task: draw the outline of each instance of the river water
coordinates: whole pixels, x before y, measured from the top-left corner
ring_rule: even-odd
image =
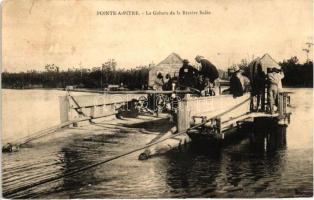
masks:
[[[313,120],[312,89],[288,89],[293,92],[291,99],[293,105],[291,123],[288,127],[272,131],[277,134],[272,142],[266,142],[268,138],[260,137],[258,142],[245,138],[223,146],[208,146],[200,148],[192,145],[181,151],[175,151],[143,161],[137,161],[138,154],[132,154],[78,174],[74,176],[66,177],[54,182],[45,184],[5,196],[12,198],[148,198],[223,197],[309,197],[313,195]],[[153,136],[146,134],[142,134],[139,129],[117,129],[100,127],[99,132],[111,132],[110,136],[106,134],[91,135],[87,138],[81,135],[71,135],[71,128],[65,132],[68,136],[25,148],[15,153],[2,155],[2,183],[4,193],[23,186],[35,183],[44,179],[68,173],[74,169],[92,164],[98,161],[138,147],[148,142]],[[35,130],[59,123],[58,102],[58,96],[66,94],[62,91],[46,90],[2,90],[2,137],[4,142],[26,136]],[[94,142],[96,137],[101,137],[103,142]]]

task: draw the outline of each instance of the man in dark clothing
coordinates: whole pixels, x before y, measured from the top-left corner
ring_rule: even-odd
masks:
[[[196,56],[195,61],[201,64],[200,74],[208,78],[211,83],[214,84],[214,82],[219,76],[219,74],[217,68],[209,61],[202,56]]]
[[[164,79],[164,81],[163,90],[166,91],[172,90],[172,85],[173,81],[170,75],[171,74],[167,74]]]
[[[190,87],[195,88],[196,83],[196,79],[198,75],[198,70],[193,67],[190,65],[188,60],[184,59],[183,62],[183,66],[180,68],[179,73],[179,85],[182,87]]]
[[[237,76],[237,73],[239,72],[236,72],[231,76],[230,81],[230,92],[234,97],[238,97],[243,95],[244,93],[244,91],[240,80]]]
[[[255,111],[258,111],[261,104],[261,110],[264,111],[265,107],[263,103],[261,102],[265,102],[265,94],[266,78],[266,74],[263,72],[262,67],[260,63],[255,63],[254,70],[252,85],[252,94],[256,96],[256,104]]]

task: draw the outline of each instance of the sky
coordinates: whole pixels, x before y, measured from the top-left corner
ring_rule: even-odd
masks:
[[[239,63],[241,59],[251,60],[268,52],[278,62],[296,55],[302,63],[306,60],[306,53],[301,50],[307,47],[304,43],[313,41],[313,6],[311,0],[211,0],[207,1],[199,0],[163,0],[159,1],[145,0],[23,0],[7,0],[2,3],[2,71],[18,72],[32,69],[43,70],[46,64],[56,64],[62,69],[73,67],[96,67],[110,59],[116,59],[119,68],[128,68],[153,63],[157,64],[173,52],[177,53],[183,58],[189,59],[192,64],[196,55],[201,55],[207,58],[219,68],[224,69],[234,63]],[[125,11],[127,10],[138,11],[139,15],[132,16],[110,15],[97,15],[97,11]],[[145,15],[146,12],[160,11],[165,12],[180,11],[181,15]],[[211,14],[201,15],[182,15],[183,11],[194,11],[199,13],[200,9]]]

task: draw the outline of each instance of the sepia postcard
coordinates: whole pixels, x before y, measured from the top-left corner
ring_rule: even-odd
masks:
[[[198,198],[313,198],[313,1],[309,0],[130,0],[4,0],[1,5],[1,46],[1,140],[2,148],[1,183],[2,199],[88,199]]]

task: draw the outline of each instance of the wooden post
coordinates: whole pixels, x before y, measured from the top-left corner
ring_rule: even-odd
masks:
[[[69,116],[70,106],[68,96],[60,96],[59,99],[60,113],[59,111],[60,115],[60,123],[64,123],[68,121],[69,121]]]
[[[178,102],[178,115],[177,119],[178,129],[179,132],[187,130],[190,126],[190,111],[188,106],[188,102],[187,99],[189,94],[186,94],[182,101]]]
[[[287,94],[285,93],[283,93],[283,113],[286,114],[287,112],[286,108],[287,106]]]
[[[279,93],[278,96],[278,109],[279,117],[283,117],[284,115],[284,98],[283,93]]]

